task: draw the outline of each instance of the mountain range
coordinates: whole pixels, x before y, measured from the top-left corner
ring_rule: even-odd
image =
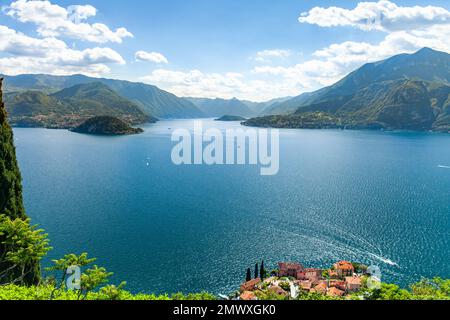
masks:
[[[258,114],[253,110],[245,103],[235,98],[228,100],[223,99],[191,98],[186,98],[190,101],[197,106],[197,108],[201,110],[206,117],[220,117],[228,114],[236,116],[245,117],[250,117]]]
[[[5,100],[11,125],[25,127],[68,128],[72,128],[91,117],[107,115],[117,117],[130,124],[138,124],[146,122],[155,122],[157,119],[147,114],[135,103],[119,95],[109,87],[99,82],[92,82],[73,86],[56,92],[52,94],[47,94],[41,91],[22,91],[14,93],[6,93]]]
[[[158,118],[193,118],[204,117],[204,114],[193,104],[187,100],[176,96],[170,93],[151,85],[120,80],[88,77],[83,75],[59,76],[36,74],[12,76],[0,75],[5,79],[4,84],[6,93],[16,93],[26,91],[37,91],[47,94],[52,94],[58,91],[82,84],[101,83],[107,86],[118,95],[128,100],[141,108],[145,114]]]
[[[277,105],[290,99],[291,97],[275,98],[265,102],[256,102],[245,100],[240,100],[236,98],[228,99],[222,99],[218,98],[214,99],[204,98],[185,98],[194,104],[208,117],[218,117],[229,114],[234,116],[243,117],[247,117],[271,114],[270,110]]]
[[[450,54],[425,48],[413,54],[401,54],[382,61],[366,64],[333,85],[311,93],[306,93],[283,102],[275,104],[270,111],[271,115],[247,120],[246,125],[255,126],[289,128],[364,128],[414,130],[429,130],[450,132]]]
[[[450,54],[425,48],[413,54],[401,54],[382,61],[366,64],[348,75],[334,85],[294,97],[281,98],[261,103],[235,99],[181,98],[151,85],[119,80],[89,77],[82,75],[62,76],[40,75],[0,76],[5,78],[5,99],[11,123],[17,126],[41,126],[53,128],[71,128],[93,116],[114,116],[131,124],[156,121],[156,118],[189,118],[220,117],[226,115],[250,118],[244,125],[255,126],[289,128],[360,128],[450,131]]]

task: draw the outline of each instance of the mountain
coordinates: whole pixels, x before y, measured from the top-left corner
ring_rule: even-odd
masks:
[[[190,98],[186,98],[193,103],[202,111],[205,116],[210,117],[219,117],[225,114],[230,114],[235,116],[248,117],[258,114],[251,110],[249,106],[243,102],[235,98],[228,100],[224,99]]]
[[[45,94],[39,91],[25,91],[14,94],[9,94],[7,97],[9,118],[11,123],[16,126],[33,127],[62,128],[71,128],[79,124],[89,118],[96,116],[115,116],[131,124],[138,124],[146,122],[154,122],[156,119],[146,114],[138,105],[119,95],[109,87],[99,82],[76,85],[72,87],[64,89],[50,95]]]
[[[38,75],[29,74],[31,75],[1,76],[5,78],[5,92],[11,93],[29,90],[36,90],[48,94],[54,93],[63,89],[82,84],[94,83],[103,83],[118,94],[140,106],[144,112],[155,117],[162,118],[194,118],[204,116],[200,110],[193,104],[187,100],[176,96],[151,85],[126,81],[101,78],[94,78],[81,75],[59,76],[36,74]]]
[[[286,111],[277,116],[260,117],[247,122],[247,125],[303,127],[307,123],[310,128],[315,122],[318,127],[371,128],[450,131],[450,54],[425,48],[414,54],[401,54],[380,62],[366,64],[350,74],[335,84],[312,93],[307,93],[291,99],[276,106],[276,111]],[[286,116],[286,112],[294,113]]]
[[[142,133],[144,129],[138,128],[134,128],[125,122],[117,118],[109,116],[97,116],[89,119],[84,122],[71,130],[72,132],[88,134],[99,135],[126,135]]]

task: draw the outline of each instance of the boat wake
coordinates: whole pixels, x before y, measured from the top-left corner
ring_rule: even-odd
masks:
[[[399,267],[399,265],[395,262],[387,258],[380,256],[377,255],[372,253],[367,253],[367,254],[384,263],[389,265]]]
[[[449,169],[450,169],[450,166],[440,165],[438,165],[438,168]]]
[[[292,236],[302,238],[310,243],[315,252],[321,252],[323,256],[332,253],[335,259],[342,259],[343,256],[354,257],[354,261],[358,261],[365,256],[369,261],[378,261],[393,267],[400,268],[399,264],[384,256],[381,248],[374,243],[363,237],[353,233],[348,230],[344,230],[336,225],[316,221],[303,218],[309,222],[305,223],[291,223],[288,225],[279,221],[271,225],[284,233],[290,234]]]

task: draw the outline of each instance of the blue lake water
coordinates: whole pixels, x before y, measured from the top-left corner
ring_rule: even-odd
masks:
[[[236,289],[245,276],[245,269],[264,259],[267,266],[275,266],[278,261],[298,261],[307,266],[325,267],[337,260],[344,259],[378,265],[385,281],[394,281],[402,285],[431,276],[450,277],[450,136],[445,134],[323,130],[280,130],[280,170],[277,176],[261,176],[259,166],[174,166],[170,157],[172,147],[171,130],[178,128],[193,128],[193,120],[165,121],[146,126],[144,134],[120,137],[102,137],[77,134],[62,130],[28,129],[14,129],[17,151],[23,177],[25,202],[28,215],[48,232],[53,248],[45,262],[69,252],[88,252],[115,274],[113,281],[127,280],[127,288],[134,292],[195,292],[206,290],[215,293],[229,293]],[[204,126],[239,127],[238,123],[204,121]]]

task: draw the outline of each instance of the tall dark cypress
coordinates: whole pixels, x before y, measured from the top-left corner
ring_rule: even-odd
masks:
[[[7,121],[7,112],[3,101],[2,88],[3,79],[0,77],[0,214],[5,215],[13,219],[27,219],[23,204],[22,191],[21,174],[17,163],[13,137],[13,132]],[[5,273],[4,271],[10,269],[10,263],[5,261],[6,250],[2,243],[2,236],[0,236],[0,273],[2,276],[0,279],[0,284],[9,282],[17,276],[17,270],[12,269]],[[38,262],[36,264],[27,266],[26,271],[27,276],[22,280],[27,284],[35,284],[39,282],[40,276],[40,267]]]
[[[17,163],[12,130],[7,121],[7,115],[2,95],[2,83],[3,79],[0,79],[0,214],[4,214],[12,218],[26,218],[22,197],[22,192],[21,175]]]
[[[249,267],[247,270],[246,277],[246,282],[250,281],[252,279],[251,275],[251,271]]]
[[[263,260],[260,267],[260,277],[263,281],[265,276],[264,262]]]
[[[258,269],[258,263],[256,263],[255,266],[254,277],[255,279],[258,278],[258,271],[259,267]]]

